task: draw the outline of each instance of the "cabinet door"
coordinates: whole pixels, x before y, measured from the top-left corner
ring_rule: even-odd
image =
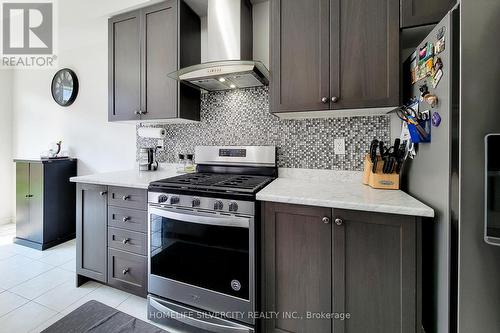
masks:
[[[86,184],[77,184],[77,226],[76,230],[77,248],[77,274],[85,276],[106,283],[107,255],[107,187],[103,186]]]
[[[177,1],[168,1],[154,6],[148,7],[142,10],[141,14],[143,25],[143,33],[142,52],[143,59],[142,104],[142,110],[146,112],[141,119],[165,119],[177,117],[177,92],[178,82],[168,77],[169,73],[176,71],[178,67],[177,62],[177,37],[178,33],[177,26]]]
[[[329,89],[329,0],[297,0],[291,1],[277,0],[271,2],[271,100],[272,112],[309,111],[330,109]]]
[[[330,69],[331,77],[331,91],[330,96],[338,98],[334,103],[332,100],[332,109],[347,109],[398,106],[399,99],[399,0],[331,0],[331,32],[330,47],[331,65]]]
[[[438,23],[454,5],[458,1],[454,0],[401,0],[401,27],[404,28]]]
[[[341,219],[342,225],[333,224],[333,250],[334,254],[333,267],[333,312],[350,313],[350,320],[334,320],[334,333],[362,333],[366,332],[377,333],[397,333],[419,332],[416,313],[417,295],[416,279],[417,275],[416,228],[416,221],[414,217],[340,210],[334,210],[334,218]]]
[[[16,165],[16,237],[24,239],[28,239],[30,232],[29,200],[30,191],[29,184],[29,163],[25,162],[17,162]]]
[[[30,229],[28,239],[35,242],[42,243],[43,241],[44,211],[44,207],[43,203],[44,197],[44,165],[41,163],[30,163],[29,173],[30,177],[30,194],[29,203]]]
[[[140,11],[136,11],[114,17],[109,20],[109,90],[109,121],[132,120],[136,120],[140,119],[140,115],[135,113],[141,109],[141,61],[140,46],[141,42],[140,35]]]
[[[272,203],[265,202],[263,210],[263,258],[265,275],[263,284],[264,292],[264,311],[272,311],[279,312],[278,318],[265,320],[266,332],[271,333],[297,332],[306,333],[313,332],[322,333],[331,332],[332,321],[328,319],[306,319],[307,313],[331,313],[331,290],[332,277],[331,265],[332,261],[331,224],[324,223],[323,218],[330,218],[332,209]]]

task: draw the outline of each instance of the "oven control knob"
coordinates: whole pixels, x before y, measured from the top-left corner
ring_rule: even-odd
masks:
[[[222,201],[218,200],[214,202],[214,210],[222,210],[224,205]]]
[[[170,199],[170,203],[173,204],[178,204],[180,202],[180,198],[177,196],[172,196]]]
[[[229,211],[236,212],[238,210],[238,206],[237,202],[233,202],[235,201],[229,203]]]
[[[158,199],[158,203],[164,203],[168,201],[168,196],[163,194],[159,196]]]
[[[199,207],[201,203],[199,198],[193,198],[192,201],[192,207]]]

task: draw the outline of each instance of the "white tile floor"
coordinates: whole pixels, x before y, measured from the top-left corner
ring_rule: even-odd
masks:
[[[95,282],[88,282],[79,288],[75,288],[75,239],[45,251],[39,251],[11,243],[15,233],[15,224],[0,225],[0,331],[21,333],[28,332],[39,332],[89,300],[96,300],[147,322],[147,300]]]

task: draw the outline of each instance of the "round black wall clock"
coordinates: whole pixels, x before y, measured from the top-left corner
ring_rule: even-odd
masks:
[[[62,106],[66,107],[71,105],[75,100],[77,96],[79,87],[78,79],[75,73],[70,69],[66,68],[60,70],[54,75],[51,86],[51,90],[53,98],[55,102]]]

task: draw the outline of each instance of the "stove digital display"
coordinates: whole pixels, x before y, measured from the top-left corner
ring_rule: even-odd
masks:
[[[219,149],[219,157],[246,157],[246,149]]]

